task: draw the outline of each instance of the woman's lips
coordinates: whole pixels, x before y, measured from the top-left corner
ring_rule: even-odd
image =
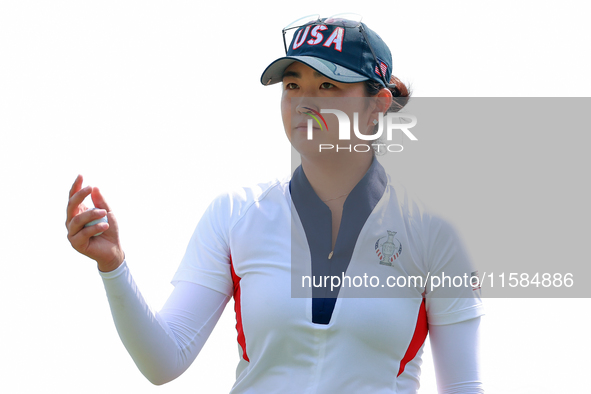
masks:
[[[299,122],[294,128],[294,130],[301,131],[307,131],[308,129],[308,123],[306,122]],[[313,131],[320,131],[322,130],[318,127],[312,126]]]

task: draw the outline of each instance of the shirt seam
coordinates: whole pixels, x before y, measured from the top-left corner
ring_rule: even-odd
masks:
[[[229,234],[233,230],[236,225],[246,216],[253,205],[258,202],[262,202],[271,191],[276,187],[281,184],[281,180],[276,180],[264,190],[260,194],[253,198],[253,200],[249,203],[247,205],[243,214],[237,219],[235,223],[231,225],[229,229]],[[247,188],[243,188],[243,190],[245,189]],[[232,198],[232,196],[229,197]]]

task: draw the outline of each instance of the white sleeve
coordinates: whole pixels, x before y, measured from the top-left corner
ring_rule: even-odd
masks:
[[[223,194],[215,198],[206,210],[197,225],[188,245],[184,256],[172,280],[173,285],[180,281],[186,281],[207,287],[230,296],[233,296],[233,281],[231,271],[230,236],[230,232],[233,210],[237,210],[236,203],[229,194]]]
[[[481,317],[447,325],[437,325],[429,326],[429,334],[434,363],[439,394],[479,394],[484,393],[480,372],[479,342]]]
[[[221,315],[230,297],[207,287],[184,281],[179,281],[160,312],[152,312],[144,300],[132,277],[125,260],[122,265],[112,272],[99,272],[102,278],[117,331],[125,347],[144,376],[152,383],[158,385],[166,383],[180,376],[192,363],[203,346]]]
[[[476,318],[484,314],[480,288],[472,286],[471,278],[479,273],[468,255],[467,250],[455,228],[446,220],[434,215],[429,215],[427,222],[427,249],[425,253],[430,277],[426,289],[425,301],[429,325],[446,325]]]

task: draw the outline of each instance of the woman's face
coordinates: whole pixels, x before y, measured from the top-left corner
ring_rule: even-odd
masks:
[[[359,112],[359,130],[365,134],[373,125],[370,118],[371,112],[364,105],[367,99],[364,83],[342,83],[329,79],[303,63],[294,62],[285,70],[282,85],[283,89],[281,103],[281,109],[285,132],[292,145],[301,154],[319,154],[319,144],[336,145],[342,146],[352,144],[369,142],[358,140],[352,130],[353,122],[353,112]],[[313,120],[313,140],[307,140],[308,130],[307,125],[308,119],[313,119],[305,113],[312,112],[307,108],[311,108],[318,112],[322,109],[337,109],[346,113],[349,117],[351,124],[351,141],[345,141],[339,140],[339,124],[336,115],[326,113],[322,115],[328,127],[321,130],[319,125]]]

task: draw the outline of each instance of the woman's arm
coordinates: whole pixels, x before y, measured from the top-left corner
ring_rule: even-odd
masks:
[[[230,297],[209,288],[185,281],[178,282],[163,308],[160,312],[152,312],[144,300],[132,277],[125,260],[116,270],[109,272],[99,272],[102,278],[109,302],[113,318],[120,338],[142,374],[153,384],[160,385],[175,379],[183,373],[194,360],[206,341],[220,317]]]
[[[176,286],[160,313],[152,312],[143,298],[132,277],[124,258],[124,254],[120,243],[116,218],[98,189],[90,186],[82,188],[83,177],[79,174],[70,190],[67,208],[66,227],[68,231],[68,239],[74,249],[96,261],[106,291],[114,321],[120,337],[141,372],[154,384],[163,384],[172,380],[181,375],[195,359],[219,319],[230,296],[209,288],[179,279],[175,280]],[[216,245],[218,249],[212,248],[214,257],[225,256],[227,244],[215,239],[204,241],[204,245]],[[88,209],[82,201],[90,195],[97,210]],[[101,223],[85,227],[90,221],[108,216],[108,223]],[[210,222],[203,220],[204,233],[211,234],[216,232],[210,230]],[[221,265],[223,271],[219,276],[229,273],[229,266]],[[210,259],[211,255],[199,256],[189,255],[197,258]],[[226,287],[231,288],[229,282]]]
[[[481,378],[479,357],[480,317],[457,323],[445,325],[429,325],[430,342],[434,361],[439,394],[477,394],[484,393]]]

